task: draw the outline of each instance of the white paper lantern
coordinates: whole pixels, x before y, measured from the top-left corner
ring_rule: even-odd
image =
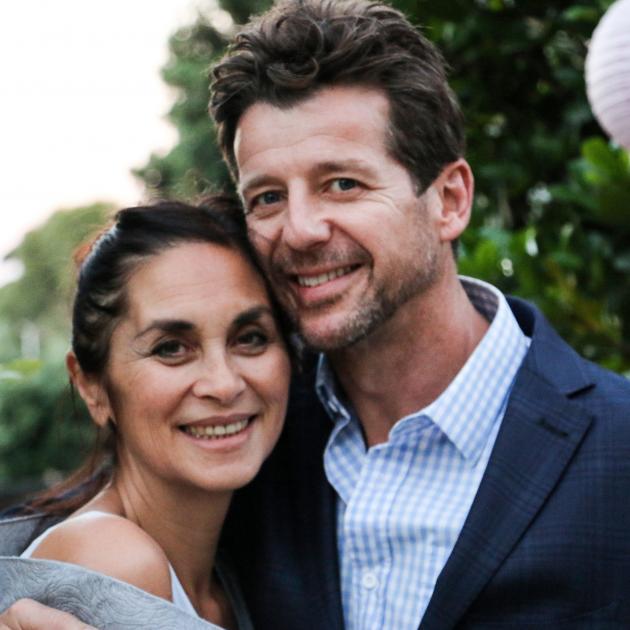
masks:
[[[594,31],[586,60],[586,73],[587,95],[593,111],[601,125],[615,142],[630,150],[630,0],[617,0],[607,11]]]

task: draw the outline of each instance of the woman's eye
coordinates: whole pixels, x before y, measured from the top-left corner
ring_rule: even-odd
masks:
[[[350,178],[338,178],[333,180],[330,187],[333,192],[343,192],[354,189],[358,186],[357,180]]]
[[[166,359],[181,358],[185,353],[187,349],[185,345],[181,342],[176,340],[170,340],[158,344],[153,349],[151,354],[160,358]]]
[[[264,333],[260,331],[250,331],[240,334],[236,338],[236,343],[239,347],[250,350],[260,350],[265,348],[269,342],[269,337]]]

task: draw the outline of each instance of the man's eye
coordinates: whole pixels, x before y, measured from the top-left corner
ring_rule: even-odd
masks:
[[[272,215],[280,208],[279,203],[282,199],[282,195],[280,192],[269,190],[254,196],[249,201],[245,203],[245,215],[252,215],[256,218],[265,218]]]
[[[357,180],[350,178],[338,178],[333,180],[330,187],[333,192],[343,192],[354,189],[358,186]]]
[[[181,342],[176,340],[170,340],[157,344],[152,350],[151,354],[160,358],[167,359],[181,358],[185,353],[187,349],[185,345]]]
[[[254,197],[251,202],[250,205],[252,208],[256,206],[264,206],[271,205],[280,201],[281,196],[279,192],[273,191],[266,191]]]

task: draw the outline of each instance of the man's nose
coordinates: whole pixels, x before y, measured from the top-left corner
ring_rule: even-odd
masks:
[[[234,362],[230,357],[224,354],[214,353],[212,357],[200,362],[199,372],[193,386],[194,395],[201,398],[210,398],[223,405],[228,405],[234,402],[246,388],[246,383]]]
[[[281,239],[285,245],[295,250],[307,250],[327,242],[331,236],[331,226],[325,212],[324,204],[313,194],[300,193],[289,195],[282,231]]]

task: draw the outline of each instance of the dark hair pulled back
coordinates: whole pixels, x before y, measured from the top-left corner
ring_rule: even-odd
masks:
[[[176,201],[160,202],[154,205],[125,208],[115,215],[114,224],[97,237],[85,253],[79,252],[80,266],[72,318],[72,348],[84,373],[97,376],[102,375],[107,363],[111,336],[116,325],[127,309],[126,288],[129,278],[145,261],[167,249],[183,242],[206,242],[225,246],[239,251],[259,270],[248,241],[240,210],[231,197],[216,195],[197,207]]]
[[[72,349],[83,372],[95,378],[104,378],[108,362],[111,338],[115,328],[127,311],[128,305],[126,289],[130,276],[153,257],[179,244],[194,242],[217,244],[238,251],[260,273],[262,273],[247,239],[242,210],[233,196],[215,194],[196,206],[174,201],[165,201],[150,205],[122,209],[115,215],[113,224],[104,229],[92,242],[79,249],[75,257],[79,270],[72,317]],[[92,498],[110,481],[116,466],[116,428],[111,422],[106,427],[99,430],[92,453],[87,462],[64,482],[39,495],[24,507],[24,512],[42,512],[51,516],[67,516]],[[272,306],[282,335],[287,341],[289,329],[270,292]]]

